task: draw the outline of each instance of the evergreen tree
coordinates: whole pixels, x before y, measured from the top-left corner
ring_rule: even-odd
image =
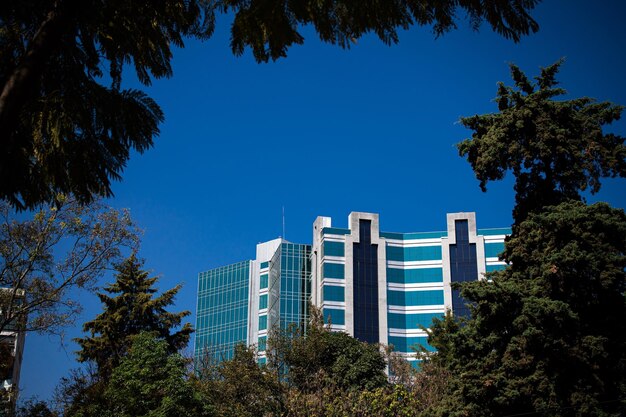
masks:
[[[487,181],[501,179],[510,169],[515,177],[516,201],[513,234],[506,242],[502,258],[509,263],[505,270],[488,274],[488,280],[460,284],[461,294],[469,303],[471,318],[460,321],[449,314],[434,323],[428,342],[439,351],[430,358],[434,365],[450,372],[449,384],[441,403],[431,407],[425,415],[450,416],[488,416],[516,415],[561,416],[620,416],[626,414],[626,254],[626,214],[603,203],[586,206],[580,193],[586,190],[598,192],[602,176],[626,176],[626,147],[622,136],[603,133],[602,126],[620,118],[623,107],[607,103],[597,103],[588,98],[560,101],[553,100],[564,93],[555,80],[561,61],[543,70],[535,85],[515,66],[511,67],[515,88],[499,86],[497,101],[500,112],[463,119],[464,124],[474,130],[473,138],[459,144],[460,153],[468,158],[484,191]]]
[[[132,151],[142,152],[151,147],[164,117],[160,107],[142,91],[121,88],[123,68],[132,66],[142,84],[150,84],[150,79],[171,76],[172,46],[183,46],[184,37],[208,38],[213,30],[213,6],[205,0],[172,0],[152,2],[117,0],[98,1],[54,0],[5,0],[0,3],[0,162],[0,197],[19,208],[32,208],[44,202],[51,202],[57,193],[73,194],[80,202],[90,202],[95,196],[112,196],[111,179],[118,179]]]
[[[519,41],[521,36],[536,32],[540,28],[529,13],[541,0],[485,0],[481,1],[467,0],[444,1],[440,0],[372,0],[365,2],[355,2],[348,0],[332,0],[328,1],[304,0],[298,2],[251,0],[223,0],[215,2],[219,7],[235,15],[231,30],[231,46],[235,54],[242,54],[246,47],[250,47],[257,61],[262,62],[284,58],[290,46],[304,43],[304,38],[299,31],[302,26],[313,26],[322,40],[348,49],[358,38],[371,31],[387,44],[398,43],[398,29],[408,29],[411,25],[432,26],[433,32],[438,36],[456,28],[458,15],[465,14],[476,31],[484,21],[496,32],[508,39]]]
[[[582,200],[581,192],[588,190],[594,193],[600,190],[600,177],[626,177],[626,153],[625,138],[615,134],[603,132],[602,127],[620,118],[623,107],[607,102],[598,102],[587,97],[559,101],[555,99],[567,92],[558,86],[556,76],[562,61],[542,69],[534,84],[516,65],[510,65],[514,88],[499,82],[496,100],[500,112],[461,118],[462,124],[474,131],[471,138],[458,144],[459,155],[466,157],[480,182],[481,190],[486,191],[486,182],[502,179],[509,170],[515,177],[516,204],[513,214],[516,225],[525,219],[528,213],[540,211],[544,207],[570,200]]]
[[[491,283],[484,280],[463,285],[462,294],[470,303],[472,318],[459,326],[451,316],[435,323],[429,341],[439,351],[432,360],[452,373],[450,392],[438,408],[438,415],[495,416],[527,413],[545,416],[620,416],[626,414],[626,290],[626,213],[602,203],[587,206],[580,202],[571,202],[547,208],[545,212],[532,215],[519,226],[518,234],[507,242],[507,254],[512,263],[506,270],[490,274]]]
[[[117,266],[116,281],[105,288],[106,293],[98,293],[99,298],[104,305],[104,311],[93,320],[84,324],[83,330],[90,333],[89,337],[75,339],[82,349],[78,353],[79,362],[94,361],[97,365],[99,374],[106,379],[127,353],[131,343],[131,337],[143,331],[152,332],[165,341],[171,354],[187,345],[190,335],[194,331],[188,322],[179,330],[172,332],[172,329],[179,326],[183,318],[189,315],[188,311],[173,314],[165,310],[171,304],[180,288],[180,284],[158,296],[154,287],[157,277],[148,277],[148,272],[141,270],[142,263],[134,254]]]

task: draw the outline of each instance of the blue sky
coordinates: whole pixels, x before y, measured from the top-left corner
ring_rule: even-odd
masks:
[[[254,257],[255,244],[282,235],[282,206],[285,211],[287,240],[310,243],[312,223],[317,215],[332,216],[334,225],[345,228],[350,211],[379,212],[382,231],[424,231],[445,229],[445,212],[476,211],[479,228],[510,226],[514,195],[510,179],[488,185],[488,193],[481,192],[468,163],[459,157],[454,144],[472,135],[458,123],[460,117],[498,111],[494,101],[497,80],[510,84],[508,63],[514,62],[529,75],[537,75],[539,68],[566,57],[559,78],[570,98],[584,96],[626,105],[626,42],[626,4],[620,0],[607,0],[594,3],[575,1],[546,1],[534,11],[541,30],[517,44],[495,35],[487,25],[472,33],[466,20],[459,19],[459,29],[435,39],[430,29],[416,27],[401,33],[399,45],[386,46],[373,36],[362,37],[349,51],[319,42],[312,30],[304,29],[305,45],[291,48],[286,59],[267,64],[256,64],[248,50],[241,58],[230,54],[228,19],[219,19],[215,34],[207,43],[189,42],[185,49],[176,51],[173,62],[174,78],[156,81],[148,88],[139,85],[128,71],[126,86],[144,89],[163,107],[166,117],[154,147],[142,155],[133,154],[121,181],[113,186],[115,197],[108,202],[115,207],[127,207],[144,232],[141,254],[146,260],[145,267],[161,277],[159,285],[162,290],[184,283],[173,309],[193,311],[190,320],[194,324],[196,280],[199,271]],[[94,295],[80,294],[85,310],[76,327],[68,329],[63,345],[58,338],[28,334],[22,372],[23,398],[35,395],[47,400],[62,376],[76,366],[72,337],[81,336],[80,323],[91,319],[102,310]],[[607,201],[618,207],[626,207],[625,180],[606,180],[601,192],[588,201]],[[621,120],[607,129],[626,136],[626,121]]]

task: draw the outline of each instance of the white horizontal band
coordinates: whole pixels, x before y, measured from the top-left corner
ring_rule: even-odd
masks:
[[[334,301],[324,301],[323,303],[323,307],[330,308],[332,309],[335,308],[345,309],[346,305],[345,300],[344,302]]]
[[[412,247],[435,246],[441,246],[441,238],[429,238],[427,239],[416,239],[404,240],[390,239],[386,239],[388,246],[401,247]]]
[[[494,243],[498,241],[503,242],[504,242],[505,239],[507,235],[501,234],[503,235],[493,235],[485,236],[483,235],[485,242]]]
[[[390,328],[389,331],[389,335],[391,336],[402,337],[424,337],[429,336],[427,332],[421,329],[400,329]]]
[[[388,289],[390,290],[410,292],[411,291],[427,291],[434,290],[438,289],[443,290],[444,287],[443,282],[428,282],[426,283],[412,283],[408,284],[394,283],[388,283]]]
[[[323,237],[323,241],[327,241],[344,243],[346,241],[344,240],[346,239],[337,237],[337,235],[332,236],[332,237],[324,235]]]
[[[417,313],[424,313],[422,314],[431,313],[445,313],[445,305],[433,305],[411,306],[400,306],[390,305],[387,310],[392,313],[406,314]]]
[[[345,279],[331,278],[323,278],[322,283],[322,284],[339,285],[344,285],[345,287]]]
[[[442,267],[442,260],[437,260],[412,261],[388,261],[387,264],[388,267],[398,269],[416,269],[438,267]]]
[[[322,258],[322,262],[327,262],[337,264],[345,264],[345,255],[344,257],[334,256],[325,256]]]

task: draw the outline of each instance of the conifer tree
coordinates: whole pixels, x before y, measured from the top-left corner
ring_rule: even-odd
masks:
[[[484,190],[488,181],[501,179],[508,170],[515,176],[516,201],[513,232],[506,242],[502,258],[510,263],[505,270],[487,274],[487,280],[459,284],[462,296],[469,302],[471,318],[459,321],[449,314],[434,323],[428,342],[439,351],[431,358],[434,364],[449,371],[450,378],[445,397],[425,414],[439,416],[496,416],[509,415],[564,416],[626,416],[626,298],[626,213],[603,202],[588,206],[583,201],[582,191],[598,192],[602,176],[626,177],[626,148],[623,137],[602,131],[603,126],[619,118],[624,107],[608,103],[597,103],[588,98],[560,101],[554,99],[566,92],[557,86],[558,63],[544,69],[534,84],[515,65],[511,68],[516,87],[499,86],[497,101],[500,113],[473,116],[461,121],[474,131],[473,138],[459,144],[460,153],[468,158]]]
[[[516,225],[522,222],[529,213],[541,211],[545,207],[570,200],[583,200],[582,192],[589,191],[594,194],[600,190],[602,177],[626,177],[626,152],[625,137],[603,131],[603,127],[619,119],[624,107],[608,102],[601,102],[585,97],[568,100],[557,100],[567,92],[558,86],[556,76],[563,62],[561,61],[542,69],[540,74],[533,81],[512,63],[511,70],[514,86],[509,86],[499,83],[496,100],[499,112],[462,118],[461,123],[473,131],[472,138],[463,141],[457,145],[461,156],[466,157],[480,183],[481,190],[486,191],[487,182],[501,179],[510,171],[515,178],[516,203],[513,214]]]
[[[432,360],[438,365],[450,371],[451,377],[448,395],[431,411],[433,415],[494,416],[513,415],[562,416],[623,416],[626,412],[626,301],[626,214],[603,203],[588,206],[580,202],[571,202],[551,207],[521,223],[518,233],[507,242],[507,252],[512,264],[505,270],[490,274],[490,282],[485,280],[464,284],[461,293],[470,303],[472,317],[459,326],[450,315],[433,326],[428,342],[439,350]]]
[[[134,254],[117,266],[116,282],[105,287],[106,293],[98,293],[99,297],[104,306],[104,311],[93,320],[84,324],[83,330],[90,333],[88,337],[75,339],[82,349],[78,353],[79,362],[92,361],[96,363],[100,377],[106,379],[127,353],[131,343],[131,337],[144,331],[153,332],[159,338],[166,341],[170,354],[186,346],[193,331],[190,323],[185,323],[180,330],[171,331],[181,324],[182,319],[190,314],[188,310],[174,314],[165,310],[170,305],[181,286],[179,285],[157,296],[154,286],[158,278],[148,276],[148,272],[141,269],[143,262]]]

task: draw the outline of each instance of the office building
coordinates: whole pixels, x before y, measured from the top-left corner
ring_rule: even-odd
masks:
[[[269,329],[275,326],[287,328],[290,324],[305,328],[308,315],[307,308],[310,295],[310,245],[292,243],[279,238],[258,244],[256,248],[256,259],[244,261],[210,270],[199,274],[195,354],[196,361],[210,360],[219,361],[232,358],[236,344],[257,345],[260,363],[266,363],[265,348]]]
[[[308,301],[320,308],[332,330],[345,332],[362,341],[390,345],[412,362],[417,359],[410,347],[419,343],[429,349],[425,330],[435,317],[441,317],[448,309],[457,315],[469,314],[457,290],[451,289],[451,283],[483,279],[485,273],[503,268],[505,264],[497,258],[504,247],[504,239],[511,229],[477,229],[475,213],[453,213],[447,215],[447,226],[445,231],[400,233],[380,231],[379,214],[354,212],[348,216],[348,228],[334,227],[330,217],[319,217],[314,221],[312,245],[296,244],[277,239],[257,245],[256,259],[210,270],[199,275],[196,353],[211,351],[217,360],[230,358],[235,344],[258,345],[260,363],[264,363],[268,329],[278,326],[285,328],[291,325],[306,327]]]
[[[0,359],[2,362],[0,369],[3,371],[0,375],[0,389],[6,391],[0,396],[4,403],[0,402],[0,414],[5,410],[13,411],[19,392],[19,385],[25,338],[24,328],[26,323],[26,318],[22,315],[16,316],[10,312],[9,305],[19,305],[24,296],[24,291],[19,289],[15,290],[8,288],[0,288],[0,323],[4,323],[0,333]],[[6,297],[13,298],[12,303],[6,301]]]
[[[379,214],[354,212],[349,215],[347,228],[333,227],[330,217],[317,217],[313,226],[312,267],[312,303],[321,308],[325,318],[333,330],[344,331],[361,341],[391,345],[409,360],[417,360],[411,347],[418,344],[430,349],[424,328],[429,328],[433,318],[443,316],[447,308],[457,315],[467,315],[468,311],[457,291],[451,288],[451,283],[483,279],[486,272],[504,268],[504,263],[497,258],[504,248],[504,239],[511,229],[477,229],[475,213],[453,213],[447,215],[447,230],[438,232],[396,233],[380,231]]]

